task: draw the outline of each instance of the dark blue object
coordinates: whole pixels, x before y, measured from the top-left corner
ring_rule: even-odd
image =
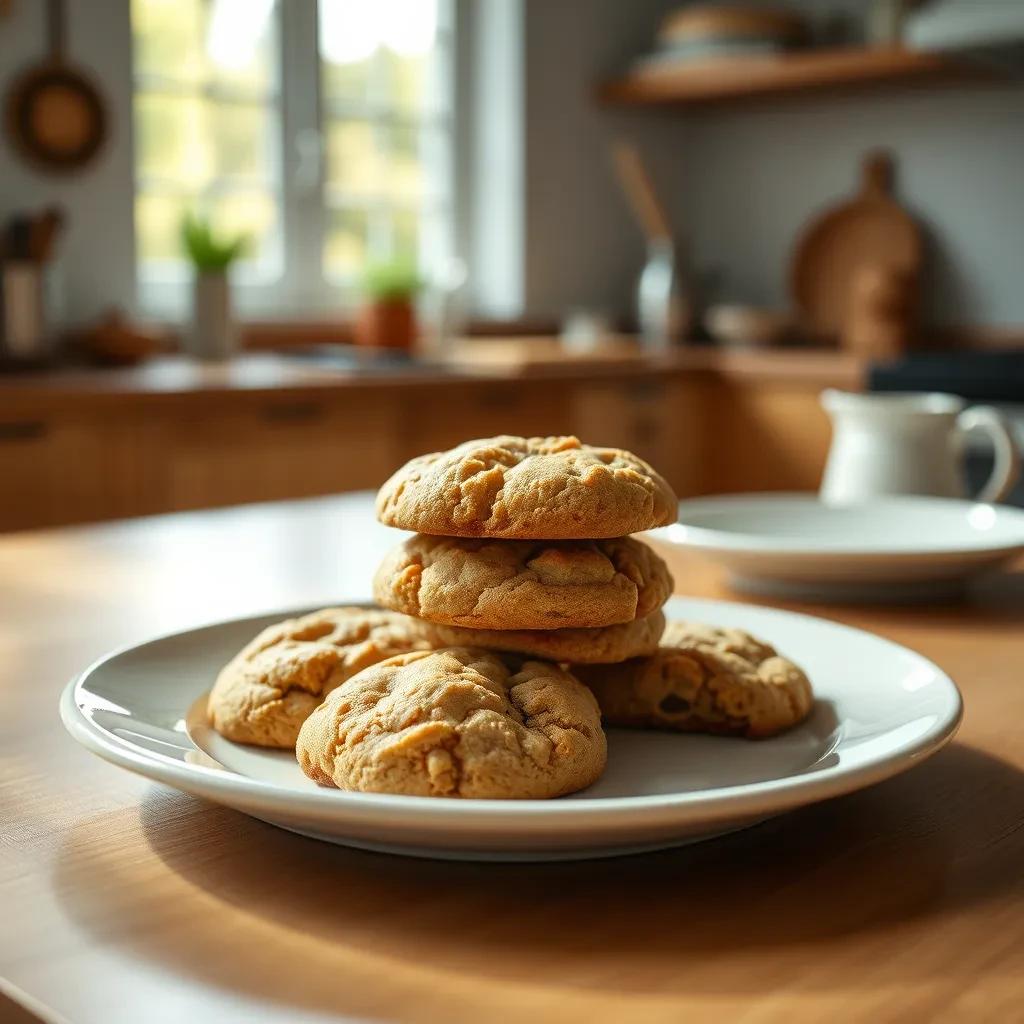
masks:
[[[973,402],[1001,402],[1024,403],[1024,349],[992,351],[913,353],[894,363],[874,365],[869,371],[868,388],[871,392],[902,391],[936,391],[958,395]]]

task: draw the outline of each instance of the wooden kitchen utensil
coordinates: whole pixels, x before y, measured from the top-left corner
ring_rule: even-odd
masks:
[[[640,226],[649,243],[660,241],[671,242],[672,234],[669,219],[656,194],[653,183],[636,147],[628,143],[618,142],[613,146],[613,158],[620,182]]]
[[[801,315],[803,330],[816,337],[837,339],[848,317],[855,278],[864,266],[885,267],[915,284],[919,276],[922,257],[922,241],[919,229],[913,220],[892,196],[893,161],[889,153],[878,151],[867,154],[863,164],[861,190],[854,198],[831,209],[814,219],[804,231],[796,246],[791,266],[790,286],[794,303]]]
[[[76,170],[86,165],[98,152],[106,138],[106,115],[104,103],[97,88],[89,78],[65,60],[65,17],[64,0],[47,0],[48,54],[41,62],[29,68],[16,78],[7,95],[6,112],[8,132],[14,145],[26,159],[47,170],[63,172]]]
[[[635,146],[620,142],[613,147],[613,158],[620,182],[634,213],[647,240],[647,261],[639,279],[637,291],[637,311],[641,337],[645,345],[654,350],[666,349],[684,334],[689,327],[690,305],[680,286],[677,254],[668,217],[656,193],[651,179]]]

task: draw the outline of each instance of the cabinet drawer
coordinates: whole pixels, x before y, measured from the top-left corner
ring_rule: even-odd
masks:
[[[390,402],[365,397],[343,404],[335,399],[267,399],[242,408],[210,410],[197,420],[175,424],[169,431],[167,450],[167,473],[170,508],[179,509],[303,497],[379,486],[397,461]]]
[[[159,496],[152,487],[154,460],[149,426],[129,415],[98,415],[52,416],[0,420],[0,529],[23,529],[114,518],[160,510]]]

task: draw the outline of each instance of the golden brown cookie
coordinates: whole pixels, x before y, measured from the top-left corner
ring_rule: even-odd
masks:
[[[502,436],[466,442],[451,450],[417,457],[398,470],[380,489],[377,499],[377,517],[387,525],[431,535],[512,539],[586,539],[619,537],[673,523],[677,517],[677,500],[669,484],[643,460],[624,450],[586,446],[574,437],[525,438]]]
[[[640,619],[661,607],[671,594],[673,581],[663,560],[643,543],[628,537],[594,541],[496,541],[474,538],[444,538],[418,534],[406,540],[388,555],[375,576],[374,593],[379,604],[436,623],[487,629],[551,629],[600,627]]]
[[[555,797],[584,788],[601,776],[606,760],[606,745],[597,704],[589,690],[567,671],[552,664],[464,648],[401,655],[364,670],[333,692],[302,726],[295,749],[302,770],[319,784],[357,791],[428,796],[498,799]]]
[[[606,724],[745,736],[749,738],[765,738],[783,731],[805,719],[814,703],[811,686],[804,672],[769,646],[741,630],[720,628],[692,622],[670,622],[656,654],[617,665],[582,666],[574,670],[596,693]]]
[[[423,623],[435,646],[473,646],[491,650],[512,652],[539,657],[552,661],[581,664],[605,664],[654,653],[665,626],[664,614],[659,610],[643,618],[628,623],[599,628],[546,630],[482,630]]]
[[[360,670],[397,654],[430,648],[432,643],[415,621],[389,611],[334,607],[267,627],[220,672],[208,701],[208,714],[212,726],[229,740],[269,747],[293,749],[301,725],[327,694]]]

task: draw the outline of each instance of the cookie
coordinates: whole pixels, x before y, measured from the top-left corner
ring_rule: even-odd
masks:
[[[319,784],[348,790],[421,796],[499,799],[555,797],[584,788],[601,776],[606,760],[606,742],[596,701],[590,691],[567,671],[549,663],[499,655],[478,649],[455,648],[401,655],[364,670],[333,692],[302,726],[295,749],[302,771]]]
[[[488,630],[424,623],[434,646],[472,646],[493,650],[520,653],[558,662],[582,664],[605,664],[654,653],[665,626],[664,614],[660,610],[632,622],[600,628],[545,630]]]
[[[391,612],[356,608],[327,609],[267,627],[220,672],[208,700],[208,714],[211,725],[229,740],[267,747],[293,749],[301,725],[327,694],[360,670],[395,655],[432,647],[429,639],[415,621]]]
[[[574,437],[526,438],[504,436],[466,442],[451,450],[421,456],[404,465],[379,489],[376,512],[381,522],[399,528],[432,535],[510,539],[586,539],[619,537],[673,523],[677,517],[677,500],[669,484],[643,460],[624,450],[586,446]]]
[[[550,629],[599,627],[634,621],[660,608],[671,594],[673,582],[664,561],[647,546],[631,538],[590,541],[496,541],[468,538],[442,538],[419,534],[408,539],[388,555],[375,576],[374,589],[376,600],[386,607],[436,623],[487,629]]]
[[[814,703],[810,683],[802,670],[771,647],[742,631],[686,622],[670,622],[656,654],[617,665],[583,666],[573,670],[592,688],[601,707],[606,724],[732,735],[758,739],[775,735],[804,720]]]

